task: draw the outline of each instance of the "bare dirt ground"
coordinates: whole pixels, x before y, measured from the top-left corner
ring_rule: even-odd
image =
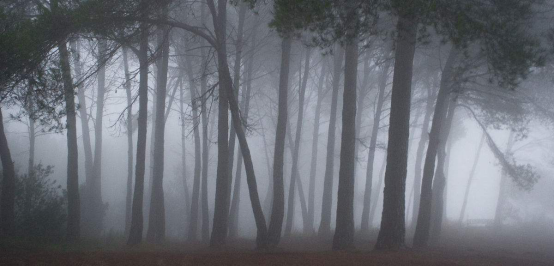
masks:
[[[195,243],[169,242],[163,245],[143,245],[131,248],[125,246],[123,240],[112,240],[108,242],[84,243],[77,245],[37,245],[33,246],[18,244],[0,245],[0,265],[99,265],[157,265],[161,266],[170,265],[554,265],[554,238],[530,239],[522,237],[492,238],[485,233],[468,232],[457,232],[454,236],[446,234],[441,243],[435,243],[432,247],[420,250],[407,248],[399,251],[371,251],[374,243],[368,240],[358,239],[356,244],[357,250],[345,252],[330,252],[330,241],[313,238],[294,238],[282,241],[279,250],[268,252],[254,251],[254,244],[252,240],[245,240],[229,242],[226,248],[217,250],[208,249],[205,244]]]

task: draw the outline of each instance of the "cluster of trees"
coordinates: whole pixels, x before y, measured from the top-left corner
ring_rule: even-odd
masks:
[[[413,246],[423,247],[440,236],[444,207],[448,162],[453,140],[451,132],[457,112],[466,111],[482,126],[484,143],[485,139],[505,172],[519,186],[529,190],[539,177],[530,166],[516,164],[507,151],[502,152],[486,129],[495,126],[509,126],[515,138],[524,136],[527,115],[541,113],[543,118],[553,116],[534,93],[523,96],[514,90],[531,71],[547,63],[545,29],[535,12],[544,2],[531,0],[414,1],[378,0],[276,0],[271,2],[213,0],[199,1],[169,0],[112,1],[100,0],[73,1],[58,0],[38,1],[15,0],[0,4],[0,112],[8,108],[20,110],[15,117],[28,119],[31,151],[28,169],[35,169],[34,157],[35,129],[67,131],[67,241],[101,235],[107,203],[102,199],[102,132],[106,99],[115,86],[126,90],[125,107],[120,116],[128,142],[125,230],[129,246],[141,243],[146,228],[146,241],[163,242],[166,234],[166,212],[164,200],[164,134],[169,114],[177,111],[181,124],[182,166],[186,167],[186,138],[194,138],[194,167],[190,183],[183,168],[184,195],[187,215],[186,235],[191,242],[199,238],[215,247],[225,245],[228,238],[237,238],[243,165],[257,234],[257,248],[276,248],[282,237],[292,236],[296,202],[300,203],[304,234],[330,239],[337,250],[354,248],[355,227],[355,174],[361,170],[356,158],[367,156],[367,163],[359,233],[367,236],[373,223],[379,194],[383,191],[383,209],[376,249],[399,249],[405,245],[406,228],[415,230]],[[2,233],[9,234],[15,231],[16,174],[4,128],[4,121],[0,121],[0,151],[3,171],[0,216]],[[249,143],[250,133],[262,135],[269,182],[267,188],[258,187],[260,172],[256,172]],[[308,178],[302,178],[300,154],[309,116],[313,112],[310,171]],[[328,124],[324,173],[318,170],[319,136],[328,111]],[[210,142],[217,142],[215,188],[208,187]],[[406,187],[410,146],[416,145],[413,188]],[[124,80],[117,85],[108,83],[107,69],[122,63],[124,70],[112,70]],[[83,146],[85,182],[79,185],[79,144]],[[378,148],[387,152],[378,177],[374,178]],[[271,84],[254,83],[268,75],[279,82]],[[470,184],[468,183],[461,216],[463,220]],[[210,189],[215,189],[214,206],[209,206]],[[146,180],[146,159],[150,158],[150,179]],[[321,202],[321,219],[316,219],[316,203]],[[338,167],[338,188],[334,189],[335,167]],[[287,147],[290,152],[290,172],[285,159]],[[410,143],[410,135],[420,135],[418,143]],[[151,136],[149,157],[147,153],[147,131]],[[407,225],[407,210],[412,210],[411,225]],[[145,229],[143,211],[147,209],[148,225]],[[82,143],[78,142],[78,121],[81,127]],[[321,184],[323,192],[320,198],[315,191]],[[274,131],[274,143],[266,138]],[[364,122],[371,125],[366,133]],[[97,85],[93,93],[90,84]],[[378,179],[378,187],[371,186]]]

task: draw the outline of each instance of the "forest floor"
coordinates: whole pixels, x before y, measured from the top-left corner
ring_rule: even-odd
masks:
[[[356,244],[357,250],[345,252],[330,252],[330,242],[314,238],[292,238],[281,242],[280,249],[270,252],[255,252],[253,240],[245,240],[229,242],[226,248],[215,250],[207,248],[205,244],[194,243],[171,242],[161,245],[151,245],[145,244],[130,248],[125,246],[123,240],[111,240],[107,242],[87,242],[76,245],[43,245],[20,242],[0,243],[0,265],[134,265],[156,265],[160,266],[171,265],[554,265],[554,239],[545,241],[525,240],[521,238],[499,239],[492,240],[486,235],[469,234],[472,236],[453,239],[447,237],[440,243],[425,249],[414,249],[408,248],[398,251],[370,251],[375,243],[359,240]]]

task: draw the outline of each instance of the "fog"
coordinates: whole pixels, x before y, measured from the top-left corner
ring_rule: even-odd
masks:
[[[80,243],[80,251],[90,250],[84,243],[99,241],[99,250],[111,245],[130,248],[151,243],[144,249],[226,250],[232,253],[255,249],[263,251],[392,250],[414,250],[429,257],[433,251],[448,260],[475,250],[495,259],[493,264],[546,263],[554,246],[554,145],[552,100],[554,96],[550,1],[486,1],[439,3],[429,11],[419,2],[399,4],[394,1],[201,1],[123,1],[119,3],[91,0],[81,1],[47,1],[48,5],[26,1],[0,2],[5,55],[0,85],[2,174],[2,233],[8,244],[20,240],[50,243]],[[421,260],[409,256],[393,263],[442,263],[437,259]],[[468,253],[461,264],[479,263],[478,255]],[[225,257],[216,263],[258,264]],[[327,264],[335,264],[332,252],[329,258],[313,256]],[[278,261],[282,264],[303,262]]]

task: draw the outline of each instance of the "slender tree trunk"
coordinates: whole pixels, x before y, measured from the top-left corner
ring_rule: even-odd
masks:
[[[502,228],[504,217],[505,208],[505,204],[507,196],[508,182],[508,176],[505,170],[502,170],[499,190],[498,199],[496,207],[494,219],[494,223],[493,227],[496,232],[499,232]],[[510,133],[506,149],[505,154],[510,154],[514,143],[514,139],[515,135],[514,131],[510,131]]]
[[[98,40],[98,59],[97,57],[98,68],[97,76],[98,82],[97,90],[96,111],[94,132],[95,132],[94,156],[92,168],[92,179],[87,188],[88,192],[84,198],[83,203],[84,210],[83,215],[84,233],[89,237],[98,237],[102,230],[103,224],[102,222],[104,214],[101,190],[101,170],[102,148],[102,140],[103,118],[105,91],[105,76],[106,72],[105,67],[106,53],[107,45],[105,40]]]
[[[465,191],[464,196],[463,204],[461,210],[458,223],[461,225],[465,216],[471,185],[473,181],[481,152],[482,147],[485,139],[485,133],[483,132],[476,151],[474,158],[475,158],[473,163],[469,177],[467,183]]]
[[[154,159],[151,194],[151,198],[149,214],[149,223],[146,237],[147,241],[159,243],[165,239],[165,209],[163,185],[164,167],[164,147],[165,125],[165,113],[166,105],[167,83],[169,56],[169,38],[170,30],[166,27],[162,27],[158,32],[158,43],[161,48],[161,59],[157,73],[156,95],[155,132],[156,130],[153,151]],[[163,11],[165,16],[167,16],[167,9]]]
[[[304,66],[304,76],[302,77],[302,81],[300,85],[298,103],[299,104],[296,128],[296,133],[294,143],[294,149],[292,153],[292,160],[291,179],[289,185],[287,216],[284,235],[289,238],[292,230],[294,211],[294,198],[295,193],[296,179],[299,178],[298,172],[299,172],[298,168],[299,154],[301,142],[302,128],[303,123],[304,103],[306,89],[309,72],[310,58],[310,54],[311,52],[309,48],[307,48]],[[308,228],[304,228],[305,230]]]
[[[240,205],[241,185],[243,157],[242,153],[239,148],[237,152],[237,160],[236,167],[235,182],[233,190],[233,196],[231,204],[230,213],[229,237],[236,238],[238,235],[239,209]],[[245,72],[245,80],[246,91],[243,95],[242,100],[242,110],[244,110],[244,120],[248,122],[248,117],[250,106],[250,102],[252,86],[252,80],[254,56],[254,50],[256,46],[256,34],[257,26],[255,26],[252,33],[251,50],[249,55]]]
[[[182,145],[181,150],[181,155],[182,173],[184,189],[185,207],[185,214],[191,214],[191,199],[187,180],[186,155],[186,140],[185,115],[184,100],[185,102],[185,92],[183,87],[183,83],[181,81],[180,88],[180,97],[179,102],[181,126],[181,141]],[[198,131],[197,124],[194,124],[195,152],[195,166],[194,170],[195,178],[199,179],[200,173],[200,150],[199,135]],[[193,107],[193,112],[194,120],[198,121],[197,114],[197,108],[195,100],[196,90],[193,84],[194,84],[192,79],[190,84],[189,82],[189,87],[191,91],[191,104]],[[185,222],[184,227],[186,228],[190,224],[191,220]],[[189,235],[188,237],[190,240],[191,238]],[[198,189],[196,192],[198,193]],[[195,235],[193,239],[195,239]]]
[[[377,140],[384,101],[385,97],[385,93],[388,77],[388,73],[390,68],[391,62],[389,61],[384,64],[379,81],[379,90],[376,104],[371,133],[371,136],[368,154],[368,159],[366,173],[366,180],[362,213],[361,220],[361,231],[363,235],[369,233],[370,225],[371,221],[370,216],[370,208],[372,204],[371,198],[372,193],[373,171]]]
[[[192,110],[192,117],[194,137],[194,148],[195,154],[194,173],[191,206],[189,216],[189,226],[187,235],[189,240],[193,241],[197,240],[197,233],[199,217],[200,181],[202,163],[201,160],[201,153],[200,132],[199,130],[200,124],[198,113],[198,107],[197,103],[199,99],[204,106],[203,100],[199,98],[197,91],[197,84],[195,80],[192,64],[193,56],[187,56],[185,60],[185,67],[189,83],[190,94]],[[184,127],[184,113],[181,114],[182,126]],[[187,49],[188,47],[186,37],[184,37],[183,40]],[[184,132],[184,128],[181,130]]]
[[[441,142],[440,134],[443,123],[448,111],[449,97],[451,91],[453,70],[454,65],[458,55],[458,51],[453,47],[450,52],[443,70],[438,94],[429,137],[429,142],[423,172],[421,194],[418,218],[414,238],[414,246],[419,247],[425,247],[428,243],[431,223],[432,197],[432,186],[435,167],[436,156]]]
[[[127,54],[127,49],[123,47],[123,54],[125,77],[125,85],[127,101],[127,123],[126,123],[128,151],[127,154],[127,176],[126,195],[125,236],[128,236],[130,228],[131,219],[132,197],[132,188],[133,180],[132,182],[133,170],[133,126],[132,101],[131,80],[129,70]]]
[[[357,105],[356,128],[356,137],[355,154],[356,158],[355,169],[355,176],[357,176],[358,167],[359,151],[359,146],[361,130],[362,120],[363,115],[365,111],[365,99],[370,90],[368,85],[372,69],[370,66],[370,53],[366,51],[364,54],[363,60],[364,64],[363,69],[363,79],[361,84],[358,89]]]
[[[417,22],[408,14],[401,14],[399,18],[397,27],[398,31],[398,36],[396,42],[395,61],[391,100],[391,108],[390,115],[387,160],[383,206],[383,213],[381,221],[381,227],[377,238],[376,249],[397,249],[403,247],[405,243],[405,189],[408,153],[412,74],[417,32]]]
[[[32,116],[33,115],[29,115],[29,126],[28,124],[29,130],[29,153],[28,172],[28,176],[30,177],[34,176],[34,172],[35,162],[34,164],[35,156],[35,152],[36,134],[36,130],[35,121]]]
[[[334,167],[335,142],[336,126],[336,121],[338,98],[339,86],[344,56],[344,50],[337,45],[335,51],[334,62],[331,107],[328,134],[327,147],[326,164],[324,178],[324,182],[322,202],[322,207],[321,220],[318,235],[323,238],[327,238],[331,236],[331,219],[332,199]]]
[[[233,88],[234,86],[233,95],[237,102],[240,89],[240,76],[242,56],[243,42],[243,36],[244,22],[247,8],[247,4],[241,1],[239,9],[239,14],[237,32],[237,37],[235,45],[236,51],[235,60],[233,69],[234,73],[233,80]],[[233,173],[233,168],[235,148],[236,136],[235,124],[232,119],[231,122],[229,137],[229,157],[228,161],[229,169],[228,173],[229,179],[229,185],[227,195],[229,203],[231,198],[231,188]]]
[[[432,203],[432,211],[431,232],[430,234],[434,241],[437,241],[440,237],[442,229],[442,222],[444,206],[444,201],[446,182],[446,159],[447,157],[446,148],[451,127],[456,108],[456,97],[453,97],[450,101],[447,116],[441,129],[441,142],[439,145],[437,157],[436,177],[433,183],[433,193],[434,195]]]
[[[201,238],[204,243],[209,241],[210,216],[209,214],[208,195],[208,179],[209,157],[209,144],[210,146],[208,135],[208,111],[206,103],[207,99],[206,95],[207,91],[207,74],[206,72],[209,59],[205,48],[201,48],[200,51],[202,63],[200,83],[201,93],[203,96],[201,107],[202,135],[202,149],[201,194],[202,221]],[[205,10],[205,5],[202,5],[201,12],[201,21],[204,23],[207,16]],[[211,120],[215,122],[215,119]]]
[[[290,64],[291,44],[292,42],[291,37],[287,36],[282,41],[282,50],[280,76],[279,81],[278,114],[275,141],[275,145],[273,169],[273,198],[271,212],[271,216],[268,231],[268,244],[270,248],[276,247],[280,242],[284,212],[284,185],[283,178],[284,156],[284,151],[288,113],[287,101]]]
[[[263,122],[260,122],[260,125],[262,133],[262,137],[264,145],[264,150],[266,162],[268,182],[266,193],[266,197],[264,198],[264,202],[263,204],[266,216],[270,216],[272,212],[273,190],[272,180],[270,180],[272,171],[272,169],[270,161],[271,160],[269,156],[270,153],[268,149],[269,146],[267,142],[266,135],[265,126],[264,128]],[[258,109],[259,111],[259,106]]]
[[[5,132],[2,111],[0,106],[0,156],[2,163],[2,172],[3,176],[2,181],[2,186],[0,198],[0,223],[2,235],[12,235],[14,231],[14,223],[15,217],[14,213],[15,195],[15,170],[14,165],[8,145],[8,143]]]
[[[430,121],[431,116],[434,110],[434,105],[436,93],[434,93],[435,90],[429,86],[427,90],[427,95],[426,110],[422,124],[422,130],[421,128],[420,138],[416,152],[413,191],[414,189],[413,197],[412,220],[412,228],[416,229],[415,228],[417,221],[418,214],[420,202],[419,203],[420,198],[421,184],[422,166],[423,154],[425,150],[428,139],[428,132]]]
[[[87,191],[87,186],[91,187],[93,178],[92,172],[93,166],[93,158],[89,124],[88,122],[89,120],[87,112],[87,106],[85,94],[85,88],[80,81],[78,88],[77,96],[79,103],[79,109],[78,107],[81,123],[82,135],[84,152],[85,162],[85,190],[83,191],[84,197],[86,197]],[[71,51],[73,56],[74,68],[78,81],[83,78],[81,65],[80,58],[80,44],[75,40],[71,40],[70,45]]]
[[[309,189],[308,196],[308,220],[311,227],[304,229],[310,234],[315,234],[314,222],[315,218],[315,189],[317,166],[318,149],[319,137],[320,115],[322,102],[324,98],[323,92],[323,88],[326,75],[326,63],[323,61],[320,75],[318,83],[318,88],[317,101],[314,114],[315,114],[313,131],[312,140],[311,161],[310,170]]]
[[[149,32],[147,24],[141,22],[140,29],[140,45],[138,57],[140,65],[139,72],[140,76],[139,87],[139,101],[138,124],[137,149],[136,153],[135,182],[135,186],[133,196],[133,200],[131,222],[131,226],[127,243],[129,245],[134,245],[138,244],[142,241],[143,223],[143,210],[144,184],[146,153],[147,129],[148,87],[148,40]],[[145,9],[141,11],[145,14]]]
[[[382,191],[383,191],[383,185],[385,176],[384,175],[385,170],[387,162],[386,160],[383,160],[378,176],[379,180],[377,185],[377,189],[375,195],[373,195],[371,201],[373,202],[370,211],[369,218],[370,228],[371,228],[374,222],[376,216],[375,213],[377,209],[377,205]]]
[[[340,156],[339,176],[337,200],[336,227],[333,242],[333,250],[340,250],[351,249],[354,245],[354,194],[355,172],[355,167],[356,125],[356,107],[357,85],[358,51],[358,40],[355,38],[347,43],[345,49],[344,89],[343,100],[342,123],[341,149]]]
[[[58,45],[61,69],[63,78],[64,90],[64,95],[66,104],[67,124],[68,157],[67,172],[67,184],[68,206],[67,231],[66,233],[67,240],[72,241],[78,240],[80,236],[80,202],[78,178],[78,150],[77,143],[76,122],[75,109],[74,92],[69,61],[69,54],[67,48],[66,43],[62,41]]]

